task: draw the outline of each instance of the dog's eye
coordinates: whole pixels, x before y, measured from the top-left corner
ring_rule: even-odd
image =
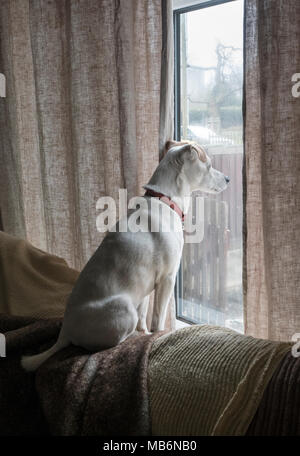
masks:
[[[207,170],[209,171],[211,169],[212,165],[210,164],[207,165]]]

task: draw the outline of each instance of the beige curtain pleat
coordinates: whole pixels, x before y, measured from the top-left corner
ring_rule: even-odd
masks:
[[[300,71],[300,3],[293,0],[245,0],[245,156],[244,177],[245,181],[244,202],[244,283],[245,325],[246,333],[257,337],[289,341],[294,333],[300,332],[300,156],[299,148],[300,140],[300,101],[292,96],[292,75]]]
[[[172,0],[162,1],[162,48],[161,71],[160,98],[160,125],[159,138],[160,158],[164,156],[166,142],[174,137],[174,42],[173,19],[173,7]]]
[[[165,81],[173,79],[172,56],[169,51],[170,29],[166,46],[164,24],[172,24],[172,0],[0,0],[0,71],[5,74],[7,82],[7,98],[0,98],[0,205],[4,229],[8,233],[27,239],[35,246],[65,259],[70,266],[80,270],[99,245],[104,235],[96,230],[96,202],[100,196],[112,196],[117,202],[119,188],[127,188],[129,198],[143,193],[142,186],[148,181],[159,161],[159,145],[163,136],[168,139],[172,136],[171,123],[164,120],[172,118],[171,92]],[[161,74],[164,82],[161,88]],[[166,51],[168,55],[165,67]]]
[[[160,113],[159,136],[159,158],[162,159],[165,152],[165,144],[169,139],[173,139],[174,131],[174,50],[173,19],[173,7],[172,0],[162,0],[161,5],[162,37],[161,64],[160,95]],[[165,327],[170,330],[174,330],[176,326],[176,307],[174,294],[172,295],[168,308]],[[151,327],[152,316],[154,300],[154,291],[150,299],[150,304],[147,319],[148,327]]]
[[[0,69],[7,77],[7,98],[1,100],[0,146],[1,150],[1,209],[5,231],[26,238],[36,246],[62,257],[73,267],[81,269],[99,244],[103,235],[96,230],[96,200],[102,196],[111,196],[117,201],[119,188],[127,188],[129,198],[142,192],[142,186],[150,177],[158,162],[161,57],[162,35],[160,0],[50,0],[1,0],[1,54]]]
[[[27,1],[2,1],[0,5],[0,71],[6,76],[6,98],[0,98],[0,154],[1,210],[4,228],[17,236],[26,238],[32,242],[37,241],[37,245],[41,248],[46,249],[46,232],[43,202],[42,180],[40,162],[40,148],[38,132],[36,94],[30,35],[29,18],[29,5]]]

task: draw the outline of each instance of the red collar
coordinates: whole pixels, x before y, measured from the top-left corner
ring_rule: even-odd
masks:
[[[170,199],[169,197],[161,193],[153,191],[154,190],[147,189],[145,195],[146,196],[158,197],[161,200],[165,203],[178,214],[182,221],[183,223],[184,221],[185,216],[183,212],[175,202]]]

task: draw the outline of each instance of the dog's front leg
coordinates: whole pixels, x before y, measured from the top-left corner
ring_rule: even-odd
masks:
[[[150,296],[146,296],[143,300],[143,301],[139,306],[137,310],[139,319],[137,325],[137,330],[145,333],[146,334],[150,334],[147,328],[147,325],[146,320],[149,304],[149,302]]]
[[[159,331],[164,330],[167,310],[168,304],[172,295],[174,289],[175,281],[175,277],[171,276],[168,276],[156,286],[155,291],[155,299],[152,320],[151,331]]]

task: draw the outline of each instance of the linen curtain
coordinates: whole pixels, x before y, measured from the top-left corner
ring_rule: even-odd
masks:
[[[36,247],[64,258],[71,267],[80,270],[99,245],[104,235],[96,230],[96,202],[100,196],[112,196],[117,203],[119,188],[127,188],[128,198],[143,193],[142,186],[147,182],[157,165],[165,139],[172,138],[173,57],[172,48],[172,0],[0,0],[0,72],[6,75],[7,89],[6,98],[0,99],[0,204],[4,231],[28,240]],[[174,325],[174,307],[171,312]],[[168,327],[172,323],[168,316]]]
[[[104,235],[96,231],[96,200],[102,196],[111,196],[117,201],[119,188],[127,188],[129,198],[139,194],[159,162],[160,109],[160,95],[162,44],[162,6],[170,2],[150,0],[1,0],[0,57],[0,71],[5,74],[7,81],[7,97],[0,100],[1,208],[4,230],[12,234],[26,238],[36,246],[66,259],[70,266],[80,269],[98,246]]]
[[[300,153],[300,99],[292,96],[292,74],[300,72],[300,2],[292,0],[245,0],[245,76],[244,99],[245,141],[244,186],[244,296],[246,333],[258,337],[290,341],[293,334],[300,333]]]

